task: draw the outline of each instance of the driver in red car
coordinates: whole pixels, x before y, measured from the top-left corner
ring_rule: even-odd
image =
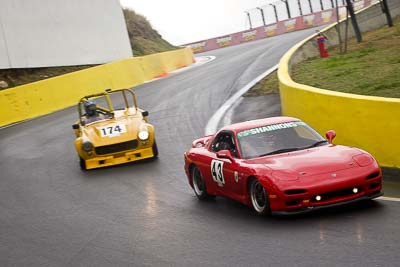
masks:
[[[278,137],[278,133],[272,132],[268,132],[266,133],[261,133],[246,137],[247,138],[242,138],[241,142],[241,146],[242,156],[245,158],[250,158],[254,157],[259,156],[267,151],[271,152],[280,149],[280,145]]]

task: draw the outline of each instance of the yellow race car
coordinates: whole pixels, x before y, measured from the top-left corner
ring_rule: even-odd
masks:
[[[78,106],[79,120],[72,127],[76,136],[75,145],[80,161],[80,167],[85,170],[130,162],[148,158],[154,158],[158,156],[158,151],[156,143],[154,127],[147,122],[148,112],[140,109],[137,106],[135,93],[129,89],[112,90],[108,89],[105,92],[84,97],[79,101]]]

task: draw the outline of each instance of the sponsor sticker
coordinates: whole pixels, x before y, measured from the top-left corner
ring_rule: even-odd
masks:
[[[222,188],[225,183],[223,172],[223,166],[224,162],[222,161],[216,160],[212,160],[211,165],[211,172],[213,180],[218,183],[218,184]]]
[[[254,40],[257,32],[256,31],[255,29],[254,31],[250,31],[242,33],[242,37],[245,41],[249,41]]]
[[[307,15],[309,16],[305,16],[303,17],[304,23],[308,26],[312,26],[314,22],[315,16],[316,15]]]
[[[326,23],[330,21],[332,16],[332,11],[325,11],[327,12],[323,12],[321,15],[323,22]]]
[[[190,46],[193,52],[198,53],[198,52],[202,52],[205,46],[206,46],[206,42],[205,41],[203,42],[192,44]]]
[[[297,122],[291,122],[276,124],[265,126],[254,128],[240,132],[237,135],[238,138],[246,137],[246,136],[258,134],[268,132],[274,131],[282,129],[290,128],[294,128],[300,126],[306,125],[305,123],[300,121],[295,121]]]
[[[291,31],[295,29],[295,27],[296,19],[292,19],[292,20],[285,21],[284,24],[285,26],[287,31]]]
[[[97,128],[100,132],[101,137],[111,137],[120,136],[120,134],[125,133],[127,132],[126,127],[124,124],[118,124],[116,125],[111,125],[104,127]]]
[[[216,41],[220,47],[228,46],[230,45],[232,40],[232,36],[227,36],[219,38]]]
[[[272,36],[276,34],[277,26],[276,24],[270,26],[264,27],[264,30],[267,36]]]

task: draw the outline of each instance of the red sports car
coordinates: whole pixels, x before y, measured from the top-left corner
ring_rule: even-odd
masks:
[[[305,123],[298,119],[289,117],[276,117],[265,119],[249,121],[224,127],[215,134],[198,139],[192,143],[192,147],[184,154],[185,168],[189,183],[200,200],[219,195],[231,198],[250,206],[259,214],[293,214],[363,200],[372,199],[382,195],[382,172],[375,159],[368,153],[360,149],[332,144],[332,140],[337,134],[331,130],[326,133],[327,141],[313,129]]]

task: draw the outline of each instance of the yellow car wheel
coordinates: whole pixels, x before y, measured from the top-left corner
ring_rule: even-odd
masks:
[[[154,143],[152,147],[153,155],[154,155],[153,158],[157,158],[158,156],[158,148],[155,140],[154,139]]]
[[[80,157],[80,168],[83,170],[87,170],[87,168],[85,160]]]

